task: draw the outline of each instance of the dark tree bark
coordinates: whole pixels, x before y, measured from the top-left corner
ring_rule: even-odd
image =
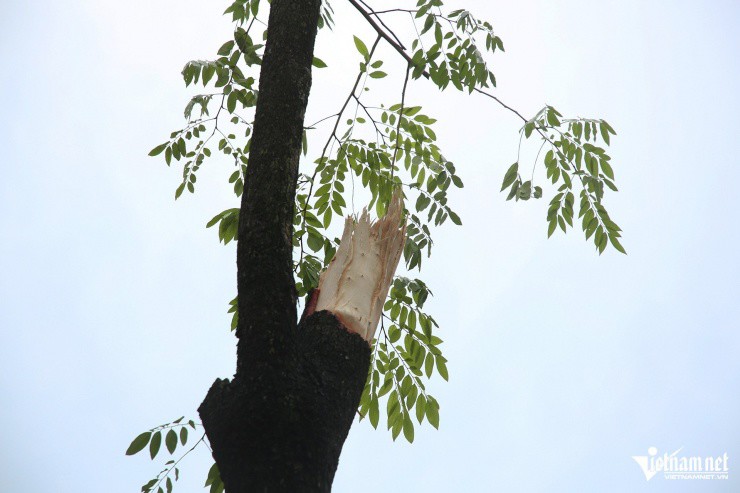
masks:
[[[370,362],[370,346],[361,336],[349,332],[330,312],[310,313],[298,326],[296,322],[296,297],[292,268],[292,246],[294,202],[305,112],[311,84],[311,68],[321,0],[272,0],[267,39],[261,70],[251,151],[241,206],[237,253],[239,320],[237,331],[237,368],[233,380],[216,380],[198,409],[227,493],[274,491],[301,492],[330,490],[341,449],[353,420],[365,382]]]

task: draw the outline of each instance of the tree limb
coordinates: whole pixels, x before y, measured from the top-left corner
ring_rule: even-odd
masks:
[[[261,70],[250,156],[241,203],[237,253],[237,281],[239,310],[237,376],[253,373],[246,368],[264,363],[271,365],[278,362],[296,328],[296,294],[292,266],[293,213],[305,112],[311,85],[311,68],[320,4],[319,0],[296,2],[275,0],[271,5],[266,45]]]

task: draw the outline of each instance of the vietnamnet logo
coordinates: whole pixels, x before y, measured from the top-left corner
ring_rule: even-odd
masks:
[[[701,479],[705,480],[729,478],[728,453],[718,456],[688,456],[678,455],[682,447],[671,453],[665,453],[659,456],[657,447],[649,447],[647,456],[631,456],[640,467],[647,481],[651,480],[655,475],[662,472],[665,479]]]

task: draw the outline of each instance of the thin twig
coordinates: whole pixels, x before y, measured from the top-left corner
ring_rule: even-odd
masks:
[[[193,451],[201,442],[205,443],[206,434],[204,433],[198,441],[186,452],[175,462],[167,469],[165,474],[160,478],[150,491],[155,491],[160,484],[168,477],[170,473],[180,462],[183,459]]]
[[[378,18],[378,20],[381,24],[394,38],[398,44],[400,46],[404,49],[406,48],[405,47],[398,37],[395,34],[383,21],[382,19]],[[372,12],[372,8],[365,2],[361,0],[360,1],[368,10]]]
[[[317,125],[322,122],[331,118],[335,117],[339,115],[338,113],[334,113],[334,114],[322,118],[309,126],[303,128],[306,129],[312,129]]]
[[[384,135],[378,127],[378,123],[369,112],[369,108],[361,102],[361,101],[356,95],[354,97],[359,106],[363,109],[365,113],[371,121],[375,129],[376,133],[376,143],[378,134],[381,138],[381,144],[386,145],[385,139]]]

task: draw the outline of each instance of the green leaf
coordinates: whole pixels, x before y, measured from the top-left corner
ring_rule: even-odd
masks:
[[[398,436],[402,428],[402,421],[403,420],[399,419],[393,424],[392,431],[392,438],[395,442],[395,440]]]
[[[416,416],[419,423],[422,423],[425,412],[426,404],[426,400],[423,395],[420,394],[417,398],[416,405]]]
[[[434,366],[434,359],[432,354],[431,352],[426,356],[425,363],[425,372],[428,378],[429,377],[430,377],[432,373]]]
[[[373,78],[377,79],[386,77],[387,75],[385,72],[381,71],[374,71],[369,74],[369,75],[372,79]]]
[[[126,451],[126,455],[133,455],[141,451],[149,442],[152,432],[144,432],[137,436],[131,443]]]
[[[158,482],[158,478],[155,477],[141,487],[142,492],[146,492],[148,493],[154,485]]]
[[[220,56],[228,56],[231,52],[234,46],[234,42],[235,41],[231,40],[223,44],[217,53]]]
[[[183,426],[180,431],[180,440],[183,447],[186,443],[188,438],[188,432],[187,428]]]
[[[377,396],[373,397],[371,396],[369,411],[369,418],[371,425],[376,429],[379,421],[379,405]]]
[[[508,194],[506,201],[510,200],[516,196],[520,185],[521,183],[519,179],[517,177],[517,179],[512,186],[509,195]]]
[[[308,246],[312,251],[317,252],[323,248],[324,243],[322,238],[313,234],[309,233],[307,238],[307,242]]]
[[[156,156],[158,155],[166,149],[168,145],[168,143],[164,143],[164,144],[159,145],[154,148],[150,151],[148,155],[151,156]]]
[[[421,110],[421,106],[408,106],[403,109],[402,114],[405,116],[410,117],[415,115]],[[393,108],[392,106],[391,109]]]
[[[233,91],[235,92],[231,92],[227,98],[227,109],[229,113],[233,113],[234,112],[236,108],[237,96],[237,92]]]
[[[448,381],[448,373],[444,359],[441,357],[437,357],[436,360],[436,364],[437,370],[440,375],[444,380]]]
[[[401,332],[399,328],[394,324],[389,327],[388,333],[388,337],[390,342],[393,343],[397,342],[400,338],[401,336]]]
[[[328,207],[324,215],[322,223],[324,228],[328,228],[331,223],[332,215],[332,210]]]
[[[414,426],[410,417],[407,413],[405,416],[404,414],[403,429],[404,438],[405,437],[409,443],[413,443],[414,439]]]
[[[417,211],[420,212],[424,210],[430,203],[431,201],[432,200],[425,195],[420,194],[417,199],[416,204],[415,206]]]
[[[216,463],[214,463],[209,470],[207,474],[207,478],[205,483],[204,486],[208,486],[212,484],[220,478],[220,474]]]
[[[510,166],[505,175],[501,189],[502,192],[504,190],[513,184],[516,179],[518,175],[518,162],[516,162]]]
[[[532,189],[531,186],[531,181],[527,180],[529,181],[524,182],[518,190],[518,195],[519,199],[527,201],[531,196]]]
[[[327,65],[324,61],[319,58],[314,56],[313,58],[312,65],[317,68],[325,68],[328,66]]]
[[[455,224],[459,226],[463,224],[462,223],[459,217],[454,211],[450,210],[446,211],[449,213],[450,218],[453,222]]]
[[[526,138],[529,138],[531,134],[535,127],[535,123],[530,121],[526,123],[524,127],[525,135]]]
[[[360,54],[367,60],[369,57],[369,52],[366,45],[364,43],[361,39],[356,36],[353,36],[355,45]]]
[[[222,219],[223,215],[223,211],[222,213],[220,213],[215,216],[207,223],[206,228],[209,228],[213,226]]]
[[[614,248],[621,253],[625,254],[626,256],[627,252],[626,251],[619,241],[615,235],[610,234],[609,236],[609,240]]]
[[[154,459],[159,451],[162,439],[161,432],[159,431],[154,433],[151,439],[149,446],[150,455],[151,459]]]
[[[203,69],[202,82],[205,87],[215,74],[216,70],[216,68],[215,64],[209,64]]]
[[[170,429],[167,434],[165,440],[166,447],[170,454],[174,453],[177,446],[177,439],[178,441],[177,433],[172,429]]]
[[[613,170],[611,166],[607,161],[603,160],[602,162],[601,160],[601,167],[605,175],[609,178],[613,180],[614,178],[614,174]],[[607,135],[609,134],[604,134]]]
[[[398,413],[399,405],[398,398],[398,394],[396,390],[393,390],[388,398],[386,409],[389,420],[394,414]]]
[[[392,378],[388,378],[381,387],[378,392],[378,397],[381,397],[387,393],[391,389],[393,385],[393,381]],[[390,374],[386,374],[389,375],[390,377]]]
[[[604,121],[600,121],[600,128],[601,134],[603,139],[607,145],[610,145],[609,127],[608,126]]]
[[[426,415],[429,422],[435,429],[439,429],[439,416],[438,409],[436,405],[436,401],[430,399],[427,403],[426,411]]]

